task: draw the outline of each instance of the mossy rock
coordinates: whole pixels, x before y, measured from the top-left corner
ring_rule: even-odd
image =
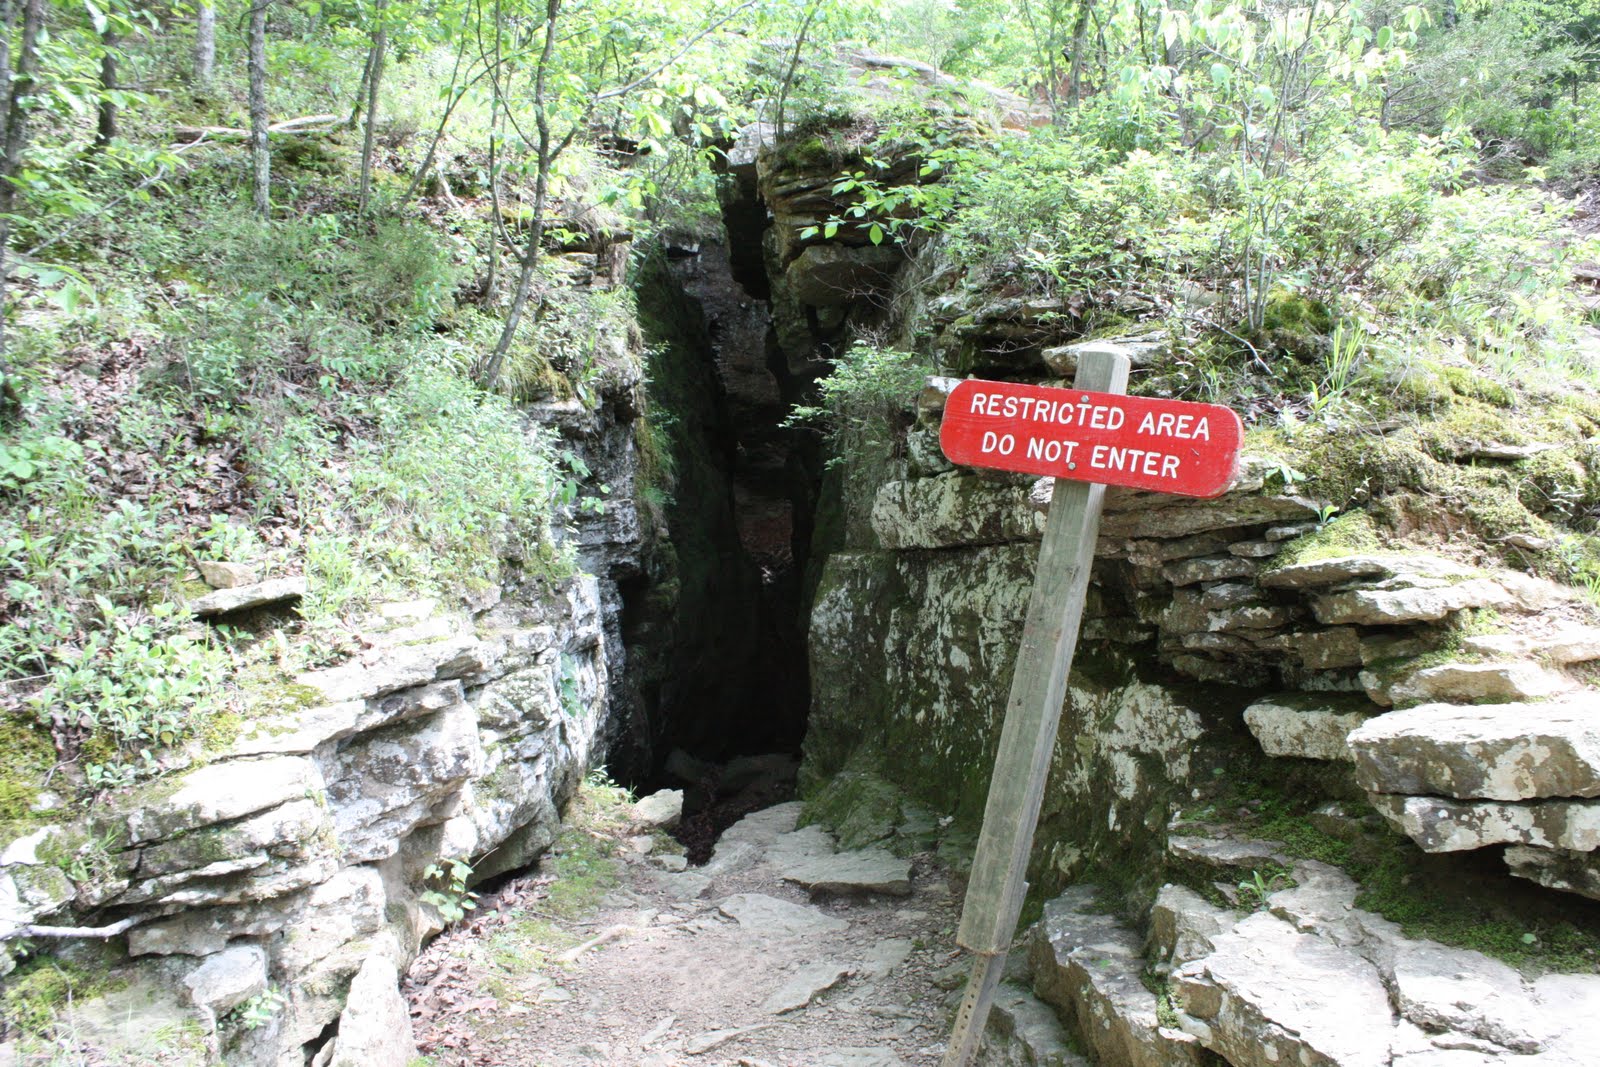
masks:
[[[1519,465],[1524,477],[1517,490],[1518,499],[1528,510],[1542,516],[1570,517],[1577,507],[1595,503],[1600,497],[1600,484],[1585,466],[1568,449],[1554,449],[1534,455]]]
[[[44,779],[56,762],[56,752],[48,734],[34,724],[10,717],[0,717],[0,820],[27,820],[33,817],[32,806],[38,798]]]
[[[1516,400],[1515,393],[1504,385],[1476,369],[1457,366],[1441,366],[1438,370],[1453,392],[1459,396],[1477,399],[1502,408],[1514,407]]]
[[[1369,514],[1357,511],[1336,516],[1313,530],[1287,543],[1274,558],[1267,573],[1291,566],[1320,560],[1383,551],[1383,545],[1377,526]]]
[[[902,803],[900,791],[887,781],[871,773],[847,770],[835,776],[815,795],[807,801],[800,820],[801,825],[820,825],[834,833],[842,849],[854,850],[889,839],[902,819]]]

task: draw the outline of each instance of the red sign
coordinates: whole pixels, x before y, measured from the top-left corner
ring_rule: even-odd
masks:
[[[964,380],[955,387],[946,402],[940,436],[943,452],[953,463],[1198,497],[1214,497],[1226,491],[1234,477],[1243,436],[1241,420],[1231,409],[1216,405],[979,380]]]

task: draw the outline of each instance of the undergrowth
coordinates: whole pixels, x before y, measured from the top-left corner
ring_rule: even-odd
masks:
[[[79,273],[102,298],[67,310],[34,305],[34,329],[19,334],[12,355],[24,388],[24,407],[0,429],[0,651],[6,665],[0,703],[14,729],[51,731],[60,744],[58,782],[70,792],[117,786],[185,761],[184,750],[242,701],[230,678],[264,656],[290,671],[338,658],[347,619],[376,600],[473,593],[499,581],[509,567],[524,577],[556,582],[576,571],[558,516],[576,503],[578,478],[546,434],[525,425],[507,398],[477,389],[469,372],[497,320],[455,297],[463,273],[458,246],[430,226],[405,217],[375,221],[337,212],[292,216],[265,227],[207,192],[214,175],[201,169],[188,176],[192,195],[97,220],[78,236]],[[279,619],[276,646],[192,622],[184,602],[205,591],[192,568],[199,558],[250,565],[262,578],[302,573],[310,586],[298,616]],[[12,778],[9,765],[0,790],[13,817],[37,772]],[[204,243],[173,242],[178,231],[207,234]]]

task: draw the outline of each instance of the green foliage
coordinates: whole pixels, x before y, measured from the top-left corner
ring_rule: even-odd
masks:
[[[25,1035],[34,1036],[47,1033],[59,1012],[72,1001],[85,1000],[109,990],[114,980],[52,956],[40,955],[25,963],[6,978],[4,990],[0,995],[0,1013],[8,1027]]]
[[[1291,888],[1296,884],[1289,869],[1278,867],[1252,870],[1249,878],[1237,883],[1238,898],[1240,906],[1248,910],[1265,910],[1268,906],[1268,899],[1271,895],[1284,889]]]
[[[255,1030],[271,1022],[288,1002],[288,998],[275,988],[268,989],[247,999],[225,1014],[218,1022],[224,1026],[233,1026],[246,1030]]]
[[[457,922],[477,906],[477,896],[467,889],[473,869],[466,861],[458,858],[449,858],[441,862],[428,865],[423,872],[423,877],[430,887],[421,894],[419,899],[434,909],[446,924]]]
[[[836,457],[881,455],[897,448],[901,436],[909,424],[906,415],[921,388],[930,369],[923,356],[859,342],[836,358],[828,375],[818,381],[819,404],[796,406],[788,424],[820,427],[831,437]]]

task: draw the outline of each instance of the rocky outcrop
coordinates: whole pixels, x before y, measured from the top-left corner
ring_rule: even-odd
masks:
[[[272,704],[204,765],[116,796],[81,826],[51,827],[27,847],[7,849],[0,885],[26,887],[27,921],[81,914],[124,925],[133,971],[145,961],[180,961],[197,1018],[232,1062],[297,1064],[344,1007],[344,990],[359,969],[395,975],[441,918],[423,898],[425,867],[450,857],[473,861],[479,876],[525,864],[554,837],[558,808],[597,755],[610,681],[597,581],[587,577],[571,580],[554,596],[507,600],[475,619],[443,612],[398,628],[367,630],[367,651],[349,664],[303,674],[290,687],[305,706]],[[271,988],[283,992],[273,1027],[240,1030],[227,1013]],[[378,1062],[350,1059],[343,1046],[333,1062]]]
[[[358,653],[341,664],[289,677],[242,682],[244,715],[166,776],[108,795],[75,821],[47,825],[0,849],[0,948],[28,924],[89,928],[126,954],[107,980],[122,991],[73,1005],[67,1025],[103,1051],[132,1042],[142,1061],[303,1066],[338,1024],[338,1042],[318,1063],[409,1063],[395,979],[428,935],[443,926],[440,904],[462,888],[436,872],[449,861],[466,861],[479,879],[526,865],[554,840],[562,804],[605,752],[612,716],[625,714],[619,583],[637,568],[640,531],[632,499],[633,445],[624,400],[632,382],[612,383],[598,409],[555,404],[526,409],[530,426],[552,427],[588,458],[591,475],[614,489],[605,512],[568,516],[584,574],[557,582],[511,578],[459,610],[430,601],[386,604],[356,623]],[[304,581],[251,584],[245,575],[218,572],[217,589],[192,606],[198,614],[234,612],[304,592]]]
[[[1171,883],[1161,889],[1150,915],[1150,937],[1143,941],[1118,918],[1100,912],[1093,886],[1077,886],[1050,903],[1029,937],[1035,987],[1042,997],[1061,1008],[1099,1064],[1187,1064],[1207,1061],[1208,1052],[1237,1067],[1271,1067],[1288,1062],[1326,1067],[1399,1067],[1451,1063],[1577,1066],[1585,1061],[1599,1032],[1591,1008],[1600,996],[1600,975],[1549,975],[1533,980],[1480,953],[1405,937],[1395,924],[1354,906],[1359,886],[1333,867],[1304,861],[1292,870],[1298,885],[1269,894],[1244,913],[1209,903],[1193,891]]]

